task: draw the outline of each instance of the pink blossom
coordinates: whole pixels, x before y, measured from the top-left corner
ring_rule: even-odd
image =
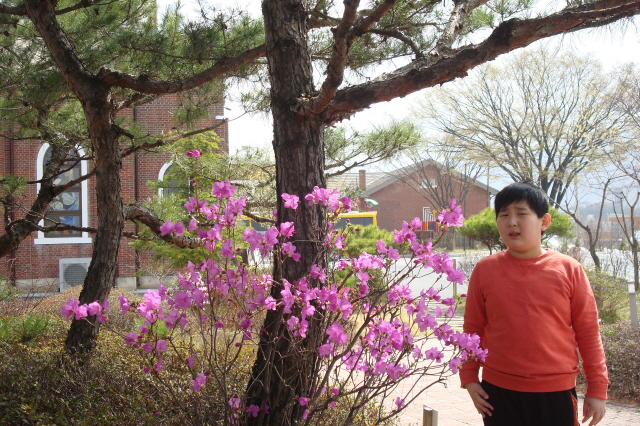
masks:
[[[283,192],[282,197],[285,202],[284,205],[285,208],[297,209],[299,201],[299,197],[295,195],[291,195]]]
[[[290,257],[296,262],[298,262],[301,256],[299,253],[295,253],[296,247],[290,242],[286,242],[282,244],[282,253],[289,257]]]
[[[197,230],[199,227],[199,223],[195,218],[191,218],[191,219],[188,226],[188,230],[189,232],[193,232]]]
[[[301,397],[298,399],[301,406],[308,406],[308,403],[309,399],[305,397]]]
[[[163,358],[159,358],[155,365],[154,366],[154,371],[158,373],[162,372]]]
[[[159,229],[160,231],[160,235],[163,236],[172,233],[174,233],[179,236],[183,236],[185,228],[181,221],[177,221],[175,224],[171,221],[167,221],[162,225],[161,225]]]
[[[272,226],[265,232],[264,236],[266,243],[273,246],[274,245],[278,243],[278,237],[279,233],[278,229],[274,226]]]
[[[343,345],[347,343],[348,339],[348,335],[343,331],[343,326],[337,322],[334,321],[332,325],[327,329],[326,334],[330,337],[327,339],[331,342],[334,342],[339,345]]]
[[[226,257],[230,259],[234,259],[235,255],[233,244],[233,240],[231,239],[227,239],[223,241],[222,247],[220,251],[220,255]]]
[[[329,356],[332,354],[334,348],[334,344],[333,343],[329,343],[327,344],[321,345],[318,349],[318,353],[320,357],[324,357]]]
[[[286,238],[288,238],[292,237],[295,231],[295,227],[293,222],[284,222],[280,224],[280,235]]]
[[[248,415],[255,418],[259,415],[260,409],[257,405],[255,405],[253,404],[245,408]]]
[[[246,228],[242,234],[242,239],[249,244],[251,250],[255,250],[259,248],[260,245],[263,241],[263,236],[253,228]]]
[[[439,348],[433,347],[425,352],[425,357],[430,360],[434,360],[438,363],[442,362],[443,353]]]
[[[402,409],[405,405],[405,401],[401,397],[397,397],[395,401],[395,405],[399,408],[397,409]]]
[[[310,413],[308,409],[303,412],[302,419],[305,420],[308,418],[309,413]]]
[[[229,180],[223,182],[217,182],[213,184],[212,189],[212,194],[219,199],[227,199],[231,197],[235,194],[236,188],[235,186],[231,184]]]
[[[167,341],[163,340],[159,340],[156,342],[155,351],[159,353],[167,351],[168,345]]]
[[[77,307],[75,311],[75,319],[78,320],[83,319],[81,318],[86,318],[88,315],[87,305],[81,305]]]
[[[206,383],[206,378],[205,374],[201,373],[196,377],[196,379],[191,382],[193,386],[194,391],[200,391],[201,387],[205,385]]]
[[[454,358],[449,361],[449,367],[454,374],[457,374],[459,365],[462,363],[462,360],[458,358]]]
[[[196,354],[193,354],[187,358],[186,361],[187,364],[189,368],[193,368],[195,361]]]
[[[70,320],[71,316],[74,314],[78,307],[80,303],[79,301],[72,298],[69,298],[61,308],[61,315],[62,315],[67,319],[65,320]]]
[[[463,219],[462,208],[460,205],[456,205],[456,200],[452,199],[448,207],[441,211],[437,218],[438,222],[439,222],[447,226],[463,226]]]
[[[201,156],[201,152],[197,150],[189,150],[186,155],[193,158],[198,158]]]
[[[129,345],[134,345],[137,341],[139,337],[137,333],[133,332],[129,332],[125,337],[125,343]]]

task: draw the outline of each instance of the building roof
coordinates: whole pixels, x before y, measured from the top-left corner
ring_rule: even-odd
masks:
[[[369,196],[394,183],[400,180],[401,177],[415,172],[430,165],[440,169],[444,167],[441,163],[430,159],[426,159],[408,166],[396,169],[394,171],[382,173],[383,177],[376,180],[371,186],[367,184],[367,193]],[[475,180],[474,185],[484,191],[488,191],[491,195],[495,195],[499,190],[483,183],[478,180]],[[453,172],[463,176],[463,175],[454,170]]]
[[[329,177],[327,181],[327,188],[337,188],[342,192],[350,188],[355,189],[359,188],[359,173],[342,173],[344,174]],[[387,177],[387,173],[383,172],[366,172],[366,189],[376,185]]]

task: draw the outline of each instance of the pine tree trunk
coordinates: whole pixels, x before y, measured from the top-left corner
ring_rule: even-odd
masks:
[[[95,159],[96,181],[96,204],[98,215],[98,223],[92,258],[80,296],[80,303],[102,302],[108,297],[111,288],[115,286],[115,280],[121,233],[124,227],[124,207],[121,190],[121,174],[122,161],[118,139],[118,133],[111,120],[112,111],[109,90],[102,87],[95,87],[90,98],[83,104],[91,138]],[[74,320],[67,335],[66,348],[73,353],[84,353],[94,349],[99,327],[93,316],[88,320]]]
[[[278,223],[290,221],[295,223],[295,245],[302,258],[297,263],[288,258],[282,265],[274,261],[274,281],[278,283],[272,291],[273,298],[281,299],[282,279],[293,283],[307,274],[312,264],[326,265],[321,255],[323,231],[325,220],[324,212],[318,206],[308,206],[303,197],[312,191],[314,186],[325,187],[323,127],[313,116],[302,116],[292,112],[294,106],[302,96],[311,94],[313,90],[311,63],[307,46],[307,17],[302,1],[275,1],[265,0],[263,4],[269,71],[271,78],[271,104],[274,123],[274,137],[273,144],[276,161],[276,186],[278,197]],[[315,367],[317,349],[322,338],[317,322],[310,321],[309,331],[302,347],[292,347],[286,322],[287,316],[280,309],[268,312],[260,337],[260,344],[247,394],[248,404],[269,405],[269,414],[249,419],[249,425],[287,425],[296,424],[305,409],[298,404],[298,398],[309,394]],[[295,194],[302,200],[297,210],[285,209],[280,197],[282,193]]]

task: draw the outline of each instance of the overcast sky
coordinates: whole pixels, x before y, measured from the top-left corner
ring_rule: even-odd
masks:
[[[552,43],[561,43],[563,48],[570,49],[581,55],[592,55],[598,58],[603,64],[606,71],[617,65],[628,62],[640,62],[640,30],[631,24],[622,29],[619,25],[613,29],[599,29],[577,32],[561,37],[557,36],[552,38]],[[270,146],[272,138],[272,131],[270,117],[262,115],[244,115],[240,105],[227,99],[225,116],[230,119],[229,128],[230,150],[233,152],[243,146]],[[343,122],[359,129],[365,129],[370,128],[372,124],[380,125],[392,118],[401,119],[408,116],[413,105],[426,91],[421,91],[403,98],[377,104],[366,110],[358,113],[348,121]],[[255,14],[260,14],[260,0],[216,0],[215,4],[234,5],[239,5]],[[183,2],[182,11],[188,14],[193,8],[192,3],[188,0]],[[175,2],[168,0],[158,0],[161,6]],[[640,25],[640,20],[636,19],[636,25]],[[547,39],[543,42],[549,43]]]

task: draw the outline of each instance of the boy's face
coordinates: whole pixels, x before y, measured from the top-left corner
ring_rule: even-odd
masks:
[[[543,254],[541,243],[542,232],[548,228],[551,222],[551,216],[547,213],[541,218],[531,209],[526,201],[520,201],[511,204],[500,211],[497,218],[497,226],[502,239],[511,254],[520,258],[531,258],[539,256]]]

